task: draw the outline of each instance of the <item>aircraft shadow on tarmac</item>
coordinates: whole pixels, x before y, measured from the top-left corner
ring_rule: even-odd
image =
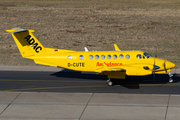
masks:
[[[140,89],[140,84],[167,84],[169,79],[169,78],[168,74],[154,74],[156,75],[151,74],[153,75],[141,76],[126,76],[126,79],[116,80],[118,79],[110,79],[113,81],[114,85],[118,85],[131,89]],[[52,76],[68,78],[87,79],[85,80],[98,81],[96,80],[101,81],[99,80],[106,81],[108,79],[107,76],[103,75],[97,75],[94,73],[87,73],[83,72],[83,73],[76,71],[66,70],[65,68],[65,70],[51,74]],[[174,81],[174,83],[176,83],[180,81],[180,74],[174,74],[174,76],[172,77]]]

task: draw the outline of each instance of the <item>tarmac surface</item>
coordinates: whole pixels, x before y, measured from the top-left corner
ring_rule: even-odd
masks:
[[[150,120],[179,120],[180,116],[180,71],[179,69],[173,70],[175,83],[168,83],[166,74],[162,75],[156,75],[141,77],[130,77],[123,81],[117,82],[115,86],[109,87],[105,84],[106,76],[99,76],[92,73],[82,73],[50,67],[36,67],[0,66],[0,120],[45,120],[43,119],[52,120],[113,120],[139,120],[143,119]]]

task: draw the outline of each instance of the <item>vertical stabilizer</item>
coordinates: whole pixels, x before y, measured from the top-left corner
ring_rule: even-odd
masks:
[[[33,30],[27,30],[19,28],[14,28],[10,30],[5,30],[13,36],[14,40],[17,45],[20,52],[22,56],[23,57],[34,56],[46,54],[46,51],[44,47],[37,39],[37,38],[31,33],[35,31]]]

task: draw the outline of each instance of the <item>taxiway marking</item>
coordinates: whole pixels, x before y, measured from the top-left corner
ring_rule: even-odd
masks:
[[[103,83],[106,81],[66,81],[52,80],[12,80],[0,79],[0,81],[7,82],[5,81],[9,82],[8,81],[16,82],[14,81],[21,82],[88,82],[86,83],[91,82],[99,83]]]
[[[31,90],[35,90],[48,89],[56,89],[69,88],[81,88],[86,87],[84,88],[89,87],[109,87],[106,85],[96,85],[98,86],[94,85],[96,86],[71,86],[57,87],[49,87],[35,88],[31,88],[19,89],[15,89],[5,90],[1,90],[0,92],[14,91],[22,91]]]

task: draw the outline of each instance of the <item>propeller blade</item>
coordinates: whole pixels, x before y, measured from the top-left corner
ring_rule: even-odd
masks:
[[[166,72],[167,74],[166,63],[165,62],[167,61],[164,61],[164,69]]]
[[[155,80],[155,59],[154,57],[154,61],[153,70],[153,83]]]

